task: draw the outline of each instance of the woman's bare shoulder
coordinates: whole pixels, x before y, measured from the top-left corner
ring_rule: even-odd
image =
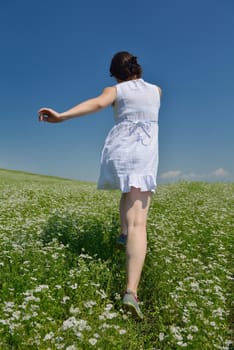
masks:
[[[162,96],[162,89],[158,86],[156,85],[157,90],[158,89],[160,96]]]

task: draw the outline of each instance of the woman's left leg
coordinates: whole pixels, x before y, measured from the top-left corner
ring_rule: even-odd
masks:
[[[127,235],[128,231],[127,223],[126,212],[126,203],[127,195],[126,193],[122,193],[120,200],[119,210],[120,212],[120,234],[123,235],[121,234]]]
[[[147,241],[146,225],[147,221],[148,210],[150,205],[151,197],[152,193],[148,191],[149,192],[141,192],[140,189],[134,188],[132,187],[130,192],[126,194],[126,217],[128,230],[127,249],[127,289],[130,289],[137,296],[137,290],[141,275],[146,253]]]

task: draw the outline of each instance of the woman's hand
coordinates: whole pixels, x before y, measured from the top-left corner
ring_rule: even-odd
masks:
[[[54,110],[52,109],[47,108],[43,108],[39,110],[38,115],[39,121],[42,121],[51,123],[55,123],[62,122],[63,120],[60,116],[60,114]]]

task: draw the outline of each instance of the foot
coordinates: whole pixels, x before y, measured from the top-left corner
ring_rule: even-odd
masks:
[[[116,244],[119,249],[125,249],[127,241],[127,235],[123,234],[121,234],[118,238],[116,242]]]
[[[129,289],[128,288],[123,298],[123,304],[126,309],[131,312],[140,319],[142,320],[144,316],[140,309],[139,305],[139,301],[136,295]]]

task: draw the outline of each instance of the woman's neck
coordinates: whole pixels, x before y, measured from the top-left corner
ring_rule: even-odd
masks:
[[[133,77],[130,77],[127,79],[126,80],[116,79],[118,83],[120,83],[132,80],[141,79],[136,76],[131,76]]]

